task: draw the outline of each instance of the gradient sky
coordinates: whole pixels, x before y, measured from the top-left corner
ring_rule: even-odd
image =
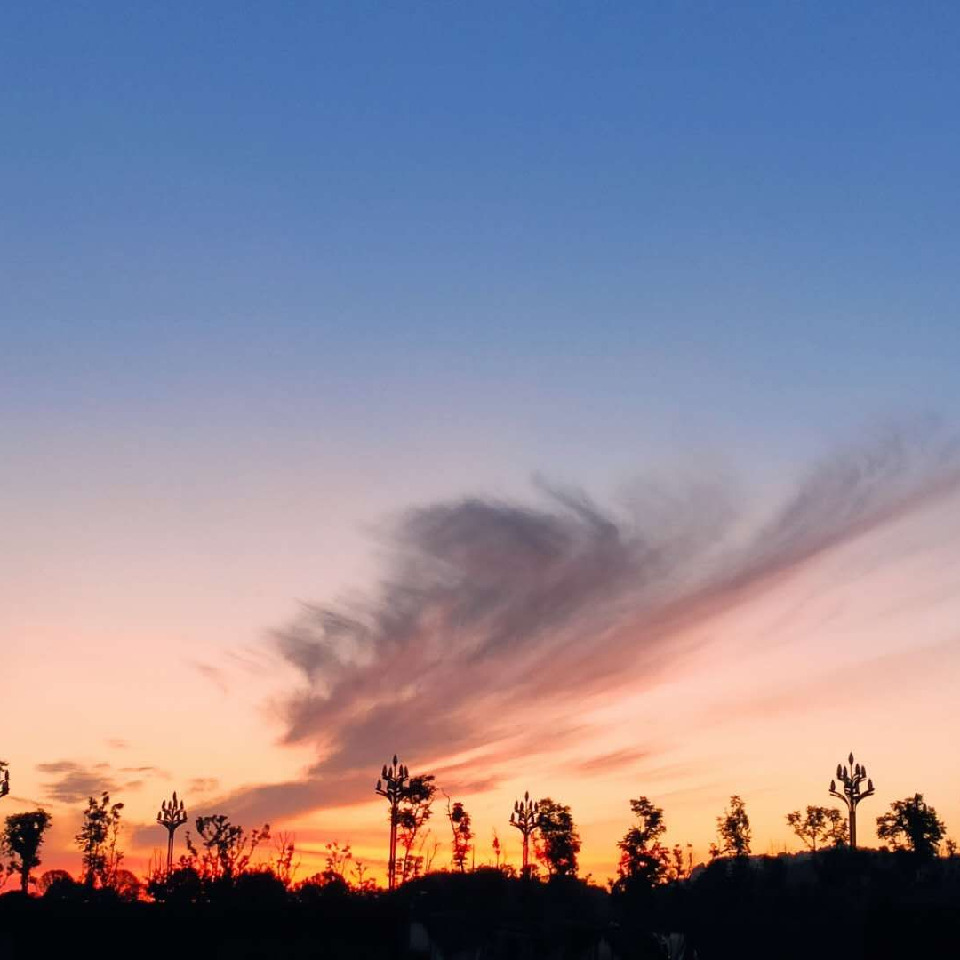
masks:
[[[853,747],[878,783],[868,822],[891,801],[919,789],[960,830],[960,771],[954,758],[960,627],[960,377],[959,11],[956,4],[611,3],[9,4],[0,13],[0,522],[0,670],[5,682],[1,753],[12,765],[15,791],[0,813],[42,801],[56,817],[46,863],[76,866],[69,848],[82,797],[106,784],[129,806],[131,863],[140,866],[160,839],[137,829],[175,787],[195,811],[217,808],[291,827],[308,853],[334,838],[381,858],[383,819],[370,790],[381,760],[398,750],[413,767],[431,767],[473,812],[483,844],[495,826],[517,859],[504,819],[523,788],[570,802],[584,835],[584,869],[609,877],[632,795],[646,794],[666,807],[669,838],[705,850],[726,797],[740,792],[754,818],[757,851],[794,847],[782,814],[821,801],[833,765]],[[302,619],[302,602],[356,616],[361,625],[331,641]],[[402,690],[425,724],[375,724]],[[396,634],[397,593],[384,580],[419,597]]]

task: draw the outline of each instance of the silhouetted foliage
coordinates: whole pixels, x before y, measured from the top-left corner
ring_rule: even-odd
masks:
[[[325,843],[326,856],[325,867],[322,876],[326,882],[333,882],[337,881],[347,884],[346,875],[347,867],[353,856],[350,845],[341,845],[338,840]]]
[[[10,775],[7,762],[0,760],[0,798],[1,798],[9,794],[10,788]]]
[[[467,860],[471,851],[474,835],[472,830],[470,816],[461,802],[456,802],[451,806],[448,799],[448,818],[450,822],[452,834],[452,865],[461,872],[465,872]]]
[[[546,865],[551,876],[576,876],[578,869],[578,854],[581,847],[580,838],[574,824],[569,806],[558,804],[548,797],[538,801],[537,826],[541,847],[539,854],[541,861]]]
[[[927,805],[920,793],[891,804],[891,811],[877,818],[877,837],[887,842],[895,850],[908,850],[923,858],[930,858],[937,855],[940,843],[946,834],[945,824],[938,816],[934,808]]]
[[[658,842],[666,830],[662,809],[654,804],[645,796],[629,801],[637,822],[618,843],[621,853],[618,869],[619,877],[618,883],[622,886],[635,882],[651,887],[667,881],[670,865],[670,852]]]
[[[284,832],[280,833],[275,839],[274,847],[275,851],[272,868],[273,874],[283,883],[284,887],[290,888],[294,875],[300,863],[296,858],[296,846],[295,835]]]
[[[786,821],[806,847],[815,852],[819,847],[828,844],[837,847],[846,846],[849,842],[849,831],[846,817],[839,809],[808,805],[804,813],[800,811],[794,811],[786,815]]]
[[[410,778],[403,790],[397,816],[397,834],[399,844],[403,851],[400,860],[400,875],[404,882],[423,873],[425,859],[421,847],[416,846],[418,839],[423,840],[422,829],[431,815],[431,810],[436,791],[433,775],[418,775]]]
[[[60,869],[55,869],[44,872],[37,881],[37,886],[38,892],[42,895],[46,895],[53,889],[60,885],[65,885],[72,888],[77,886],[76,882],[67,870]]]
[[[744,803],[738,795],[732,795],[728,806],[722,815],[717,818],[716,825],[718,842],[710,847],[711,857],[746,857],[750,854],[751,832],[749,820]]]
[[[31,870],[40,865],[39,850],[43,842],[43,836],[52,821],[51,815],[43,810],[9,815],[5,820],[3,832],[0,838],[0,847],[11,859],[6,868],[10,874],[19,874],[21,890],[25,895],[29,888]]]
[[[181,908],[199,903],[206,899],[203,880],[195,867],[183,863],[169,872],[159,871],[147,882],[147,893],[159,903],[168,904]]]
[[[99,801],[90,796],[87,808],[84,812],[81,832],[74,838],[82,854],[83,876],[85,885],[89,887],[111,887],[123,856],[118,847],[118,841],[123,803],[110,803],[109,793],[103,792]]]
[[[253,854],[259,845],[270,838],[269,823],[258,829],[253,829],[249,835],[242,826],[233,824],[224,814],[197,817],[195,824],[197,836],[200,846],[195,845],[189,832],[186,840],[189,856],[185,861],[181,857],[181,862],[196,869],[201,878],[209,880],[231,879],[248,869]]]

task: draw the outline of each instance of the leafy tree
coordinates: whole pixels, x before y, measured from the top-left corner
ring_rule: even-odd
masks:
[[[807,848],[815,852],[819,845],[830,843],[836,847],[847,846],[849,839],[847,819],[839,809],[808,805],[804,813],[794,811],[786,815],[787,823]]]
[[[471,825],[471,818],[461,802],[456,802],[451,807],[448,799],[448,818],[450,822],[452,833],[452,858],[453,864],[461,873],[465,872],[466,862],[472,848],[472,843],[474,836]]]
[[[188,833],[186,840],[189,856],[181,860],[182,867],[193,867],[204,880],[232,880],[247,870],[254,852],[260,844],[270,839],[269,823],[258,829],[253,829],[249,835],[242,826],[232,824],[226,815],[199,816],[195,821],[199,848]]]
[[[10,874],[19,873],[22,893],[26,894],[29,890],[30,872],[41,863],[38,853],[43,841],[43,836],[52,821],[51,814],[41,810],[30,812],[15,814],[7,817],[0,841],[0,845],[11,858],[7,868]]]
[[[662,809],[654,804],[645,796],[630,801],[631,808],[638,821],[618,843],[621,854],[618,870],[620,875],[621,886],[627,883],[638,881],[647,886],[653,886],[666,881],[669,868],[669,851],[658,842],[666,830]]]
[[[82,828],[75,840],[82,854],[83,880],[88,887],[111,887],[124,855],[118,850],[118,842],[123,803],[110,804],[109,793],[103,792],[99,801],[90,796],[87,808],[84,812]]]
[[[398,840],[403,852],[400,864],[402,881],[421,875],[423,871],[424,858],[421,852],[416,852],[418,836],[423,842],[422,829],[429,818],[436,791],[433,775],[412,776],[404,787],[397,813],[397,830]]]
[[[909,850],[921,857],[927,858],[936,856],[939,845],[946,833],[945,824],[938,816],[934,808],[927,805],[920,793],[891,804],[891,811],[877,818],[877,835],[879,839],[886,841],[896,850]]]
[[[710,851],[711,857],[746,857],[750,854],[751,830],[748,815],[743,801],[737,794],[730,797],[729,807],[716,820],[718,843],[711,845]]]
[[[537,824],[540,840],[538,851],[538,857],[547,867],[551,876],[576,876],[578,869],[578,856],[581,846],[580,838],[572,818],[570,807],[555,802],[548,797],[540,800],[538,804]]]
[[[82,892],[82,885],[77,883],[70,873],[62,869],[54,869],[43,873],[37,882],[38,890],[45,899],[52,900],[67,900],[76,898]]]

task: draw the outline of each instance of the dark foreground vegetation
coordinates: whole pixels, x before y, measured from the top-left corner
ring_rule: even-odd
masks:
[[[607,891],[570,876],[544,882],[508,876],[492,867],[466,873],[435,873],[411,881],[392,892],[350,890],[344,883],[304,884],[290,890],[270,872],[253,872],[207,884],[186,874],[174,875],[159,901],[124,900],[114,892],[67,881],[51,884],[41,898],[14,892],[0,896],[0,957],[287,958],[438,958],[632,960],[665,957],[806,959],[831,952],[849,959],[960,957],[960,856],[926,860],[905,852],[859,851],[841,848],[791,856],[718,859],[686,880],[656,887],[628,883]]]

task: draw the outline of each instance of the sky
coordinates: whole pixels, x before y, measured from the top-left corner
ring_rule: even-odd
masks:
[[[505,820],[523,790],[570,804],[583,836],[583,872],[611,877],[632,798],[644,794],[665,807],[669,842],[691,843],[702,857],[730,794],[746,799],[758,853],[797,848],[783,815],[826,796],[829,775],[851,749],[868,765],[878,793],[862,808],[869,824],[891,801],[918,791],[960,832],[960,769],[952,758],[960,661],[960,304],[957,92],[960,13],[955,4],[619,3],[211,3],[7,3],[0,13],[0,669],[4,682],[0,756],[11,764],[13,789],[0,814],[41,804],[55,815],[44,866],[78,867],[72,841],[85,797],[105,787],[126,804],[128,862],[140,870],[163,838],[149,825],[162,799],[177,788],[193,813],[216,811],[295,832],[309,873],[335,838],[380,870],[386,829],[372,784],[394,752],[472,810],[484,860],[495,828],[515,863],[520,849]],[[443,816],[436,815],[437,866],[449,857]]]

